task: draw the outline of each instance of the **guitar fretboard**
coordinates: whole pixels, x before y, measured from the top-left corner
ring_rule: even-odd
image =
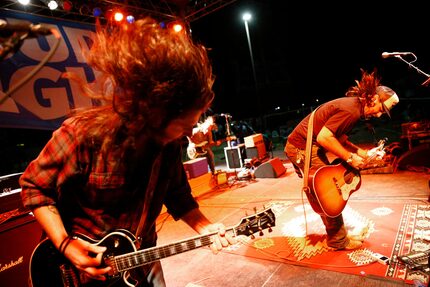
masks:
[[[114,257],[110,265],[117,269],[118,272],[120,272],[135,268],[152,262],[158,260],[174,255],[189,251],[212,244],[211,238],[209,238],[217,233],[205,235],[191,239],[189,239],[171,244],[166,245],[147,249]]]

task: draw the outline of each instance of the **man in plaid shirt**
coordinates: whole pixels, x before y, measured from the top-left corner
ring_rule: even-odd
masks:
[[[104,103],[97,107],[76,112],[57,130],[36,159],[30,163],[20,179],[23,204],[31,209],[52,243],[79,271],[82,283],[107,281],[105,274],[112,274],[112,267],[101,264],[106,247],[95,244],[90,239],[97,241],[116,229],[126,229],[138,238],[136,243],[141,249],[156,246],[155,222],[164,204],[175,220],[181,219],[201,234],[216,232],[211,247],[214,253],[235,242],[221,223],[211,223],[200,211],[189,186],[182,163],[181,138],[191,135],[192,129],[201,115],[210,105],[214,96],[212,91],[213,77],[209,60],[205,48],[194,43],[186,33],[179,34],[163,28],[152,19],[146,18],[135,22],[132,26],[99,31],[87,58],[89,64],[99,71],[98,86],[104,88],[97,92],[82,88],[85,94]],[[160,261],[133,270],[132,278],[138,282],[135,286],[165,286]],[[75,234],[89,236],[76,238]]]

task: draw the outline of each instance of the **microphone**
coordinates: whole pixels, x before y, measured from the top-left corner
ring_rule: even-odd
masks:
[[[411,55],[413,55],[413,53],[411,52],[383,52],[382,54],[382,58],[396,57]]]
[[[6,38],[12,36],[14,32],[20,33],[28,33],[28,37],[37,37],[40,35],[48,35],[52,34],[51,29],[41,24],[34,24],[28,21],[20,20],[16,21],[8,22],[0,18],[0,37]]]
[[[225,114],[226,113],[221,113],[220,116],[228,117],[231,118],[232,116],[231,115],[227,113]]]

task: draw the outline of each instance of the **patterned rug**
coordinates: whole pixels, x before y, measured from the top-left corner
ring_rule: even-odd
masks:
[[[363,236],[365,240],[361,248],[354,251],[334,251],[326,245],[325,229],[320,217],[313,211],[308,203],[303,204],[295,201],[272,201],[269,206],[275,215],[276,224],[271,233],[265,231],[263,236],[257,236],[253,239],[248,236],[235,245],[230,247],[227,251],[235,254],[329,270],[366,276],[378,276],[396,280],[401,280],[409,283],[415,280],[427,283],[429,278],[425,273],[410,270],[396,258],[402,255],[422,252],[430,249],[430,205],[424,204],[413,204],[361,201],[349,201],[343,212],[345,225],[350,235]],[[375,252],[390,258],[389,266],[379,262],[372,256]]]

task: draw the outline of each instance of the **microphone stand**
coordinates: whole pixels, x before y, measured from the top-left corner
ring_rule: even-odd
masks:
[[[418,59],[417,58],[415,54],[411,53],[415,59],[413,61],[409,62],[404,59],[399,55],[395,56],[395,58],[397,58],[404,62],[409,66],[413,68],[419,73],[427,77],[427,79],[420,85],[427,87],[430,83],[430,75],[424,72],[417,67],[412,64],[414,62]]]

